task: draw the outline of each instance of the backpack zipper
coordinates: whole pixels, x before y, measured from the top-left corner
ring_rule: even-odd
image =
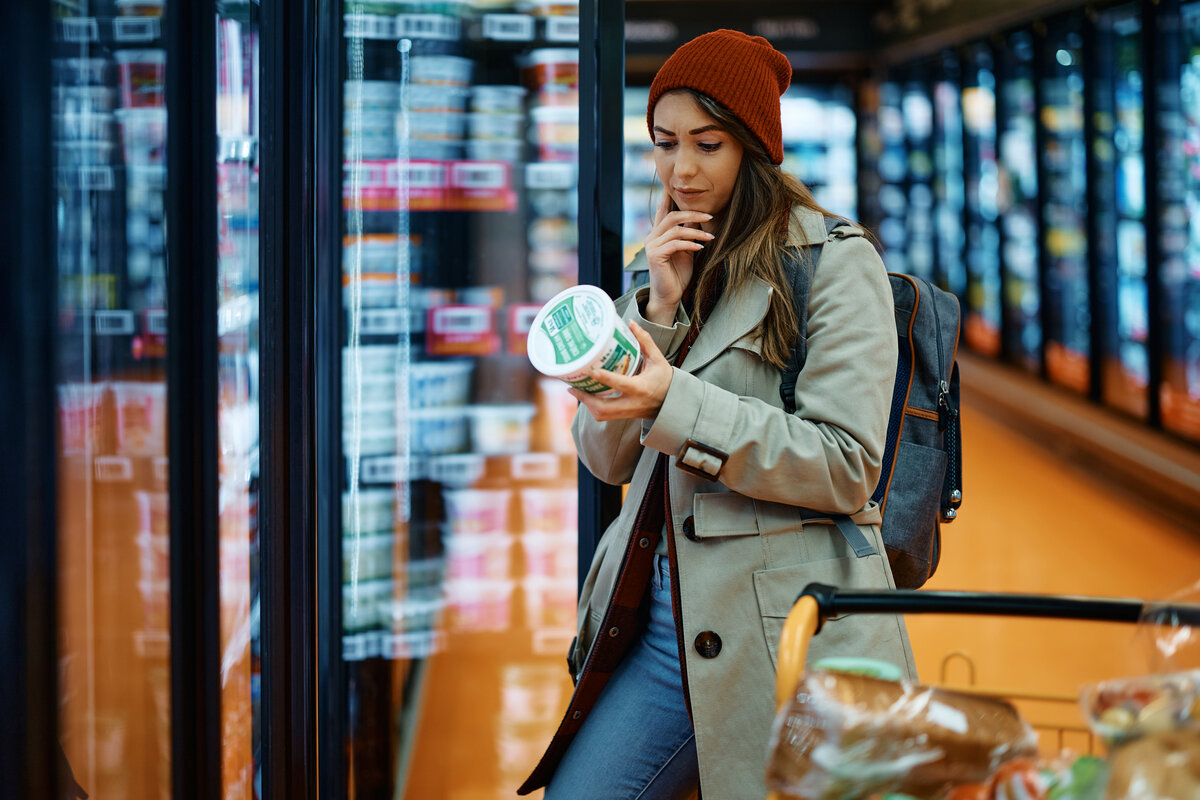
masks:
[[[948,417],[951,412],[948,401],[949,388],[947,380],[943,378],[944,356],[940,336],[940,318],[932,290],[928,295],[932,308],[935,321],[935,342],[937,347],[938,357],[937,367],[939,382],[939,389],[937,403],[939,418],[939,430],[944,430],[948,423]],[[921,278],[925,283],[932,289],[932,283]]]

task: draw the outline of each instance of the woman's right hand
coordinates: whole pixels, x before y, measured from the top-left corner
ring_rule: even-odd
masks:
[[[703,248],[702,242],[709,242],[714,236],[700,229],[700,224],[712,220],[712,215],[695,211],[671,211],[670,193],[664,189],[656,212],[654,226],[645,241],[645,252],[648,260],[650,293],[645,312],[647,320],[669,327],[674,321],[677,307],[692,277],[693,269],[693,254]]]

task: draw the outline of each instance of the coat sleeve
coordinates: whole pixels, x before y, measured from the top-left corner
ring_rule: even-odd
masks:
[[[612,484],[623,484],[630,480],[642,451],[643,419],[629,419],[601,422],[595,420],[585,406],[580,405],[573,420],[572,433],[578,454],[585,467],[601,481]],[[672,326],[662,326],[645,319],[640,311],[640,303],[645,301],[649,292],[649,287],[639,287],[616,300],[617,311],[627,321],[634,321],[648,332],[668,360],[673,360],[686,337],[691,323],[681,307]]]
[[[676,457],[676,463],[744,495],[825,512],[854,514],[868,502],[880,475],[897,360],[897,344],[893,300],[886,272],[871,243],[860,237],[830,240],[814,276],[809,305],[807,359],[795,388],[796,412],[790,416],[782,408],[755,397],[740,396],[677,368],[662,409],[643,437],[643,445]]]

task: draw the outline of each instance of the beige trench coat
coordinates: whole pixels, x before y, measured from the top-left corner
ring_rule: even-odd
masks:
[[[873,246],[854,229],[827,234],[821,214],[797,208],[792,225],[792,240],[799,243],[826,241],[810,294],[807,361],[795,388],[796,412],[788,416],[779,395],[780,371],[764,359],[753,332],[766,314],[771,290],[763,281],[723,294],[673,379],[657,418],[597,423],[582,405],[572,426],[581,460],[603,482],[631,485],[621,512],[600,541],[580,599],[577,642],[569,658],[577,677],[594,650],[608,645],[606,610],[631,552],[635,519],[659,454],[667,454],[672,536],[687,680],[705,800],[762,800],[766,794],[764,775],[773,708],[776,649],[784,619],[800,591],[811,581],[856,588],[894,588],[879,532],[880,512],[869,499],[880,473],[897,356],[892,297],[884,267]],[[867,655],[892,661],[916,677],[910,645],[900,616],[864,615],[832,620],[813,641],[809,659],[833,655]],[[682,309],[673,327],[656,326],[641,317],[636,301],[644,286],[617,301],[618,312],[645,328],[673,362],[690,324]],[[858,558],[834,524],[801,520],[800,508],[851,515],[878,553]],[[557,739],[525,788],[544,783],[566,744]],[[574,701],[559,733],[569,740],[588,707]],[[646,269],[644,252],[627,269]],[[680,459],[706,477],[675,467]],[[576,689],[577,700],[589,676],[585,673]],[[714,655],[714,633],[721,643]]]

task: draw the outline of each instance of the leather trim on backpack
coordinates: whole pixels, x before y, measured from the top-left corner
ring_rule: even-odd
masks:
[[[935,411],[931,411],[916,407],[906,405],[904,411],[905,415],[906,414],[931,420],[936,422],[940,420],[939,414]]]

